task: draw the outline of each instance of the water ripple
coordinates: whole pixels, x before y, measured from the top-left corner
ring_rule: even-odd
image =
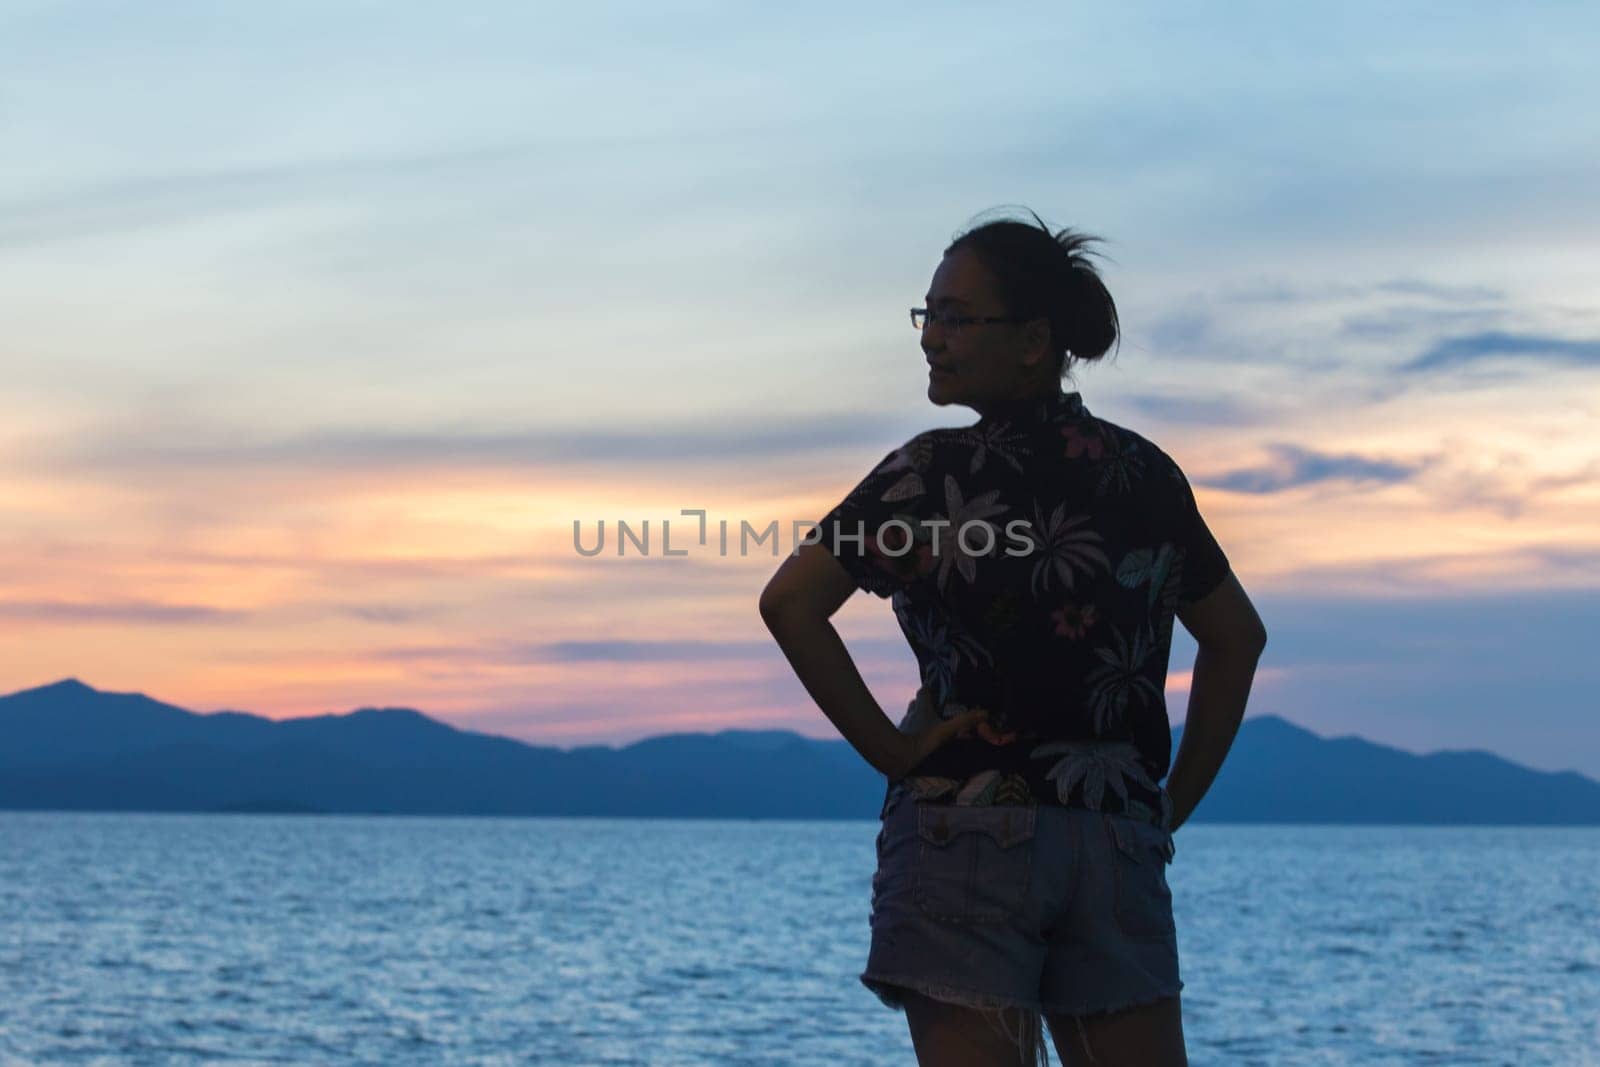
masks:
[[[914,1062],[903,1020],[861,987],[876,823],[0,813],[0,1064],[346,1064],[871,1065]],[[1598,1062],[1600,980],[1600,832],[1589,830],[1187,826],[1171,875],[1177,911],[1191,1062],[1204,1064],[1577,1064]]]

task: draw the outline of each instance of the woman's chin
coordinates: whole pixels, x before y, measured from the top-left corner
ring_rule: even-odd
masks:
[[[928,400],[937,405],[945,405],[958,402],[957,391],[952,388],[950,383],[940,376],[931,378],[928,384],[927,391]]]

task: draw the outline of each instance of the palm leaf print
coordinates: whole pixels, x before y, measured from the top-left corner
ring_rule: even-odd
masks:
[[[909,463],[915,470],[922,471],[926,470],[933,457],[935,435],[931,433],[922,433],[905,445],[903,450]]]
[[[955,791],[961,785],[960,780],[952,778],[932,776],[908,776],[902,780],[911,792],[920,799],[937,799]]]
[[[922,433],[895,450],[878,468],[879,473],[886,474],[901,470],[911,470],[920,472],[926,469],[933,457],[933,433]]]
[[[1131,489],[1133,480],[1142,475],[1145,465],[1137,441],[1123,434],[1119,434],[1108,424],[1102,424],[1102,431],[1106,440],[1105,452],[1095,465],[1099,475],[1096,487],[1096,495],[1104,495],[1110,492],[1126,492]]]
[[[998,782],[994,793],[993,802],[998,805],[1030,805],[1034,803],[1026,778],[1022,774],[1012,773],[1006,775]]]
[[[896,449],[877,465],[867,477],[848,493],[843,503],[856,504],[868,493],[874,491],[893,475],[904,471],[878,498],[883,501],[899,501],[919,495],[924,491],[921,474],[931,462],[933,453],[932,434],[924,433]]]
[[[1032,451],[1026,445],[1026,436],[1016,432],[1003,422],[981,428],[974,427],[961,432],[956,438],[973,449],[968,473],[978,473],[983,467],[988,457],[992,455],[1006,462],[1020,474],[1024,470],[1018,457],[1030,455]]]
[[[987,805],[993,802],[992,798],[1001,776],[1001,771],[990,769],[971,776],[958,792],[954,803],[961,805]]]
[[[1156,822],[1158,815],[1155,809],[1138,800],[1130,799],[1124,807],[1124,814],[1128,815],[1147,822]]]
[[[1090,706],[1095,720],[1095,732],[1102,735],[1121,722],[1131,700],[1136,697],[1149,701],[1159,700],[1161,694],[1155,683],[1144,674],[1144,664],[1156,647],[1154,640],[1147,640],[1142,627],[1136,631],[1131,644],[1124,639],[1122,631],[1113,630],[1115,648],[1097,647],[1093,653],[1102,662],[1086,677],[1090,687]]]
[[[1148,549],[1137,549],[1129,552],[1117,566],[1116,576],[1120,584],[1127,588],[1135,588],[1148,578],[1153,558],[1152,552]]]
[[[913,498],[921,495],[925,492],[922,476],[913,470],[905,475],[886,490],[879,499],[884,502],[897,502]]]
[[[1065,516],[1065,504],[1058,504],[1046,521],[1035,502],[1034,538],[1040,545],[1033,572],[1032,589],[1036,596],[1048,589],[1053,578],[1059,582],[1064,590],[1072,590],[1076,572],[1092,574],[1096,566],[1109,569],[1109,560],[1098,546],[1104,539],[1095,531],[1081,527],[1091,519],[1088,515]]]
[[[926,465],[926,459],[931,457],[931,445],[918,444],[922,441],[920,437],[896,449],[876,465],[863,480],[851,489],[842,502],[844,507],[859,506],[863,500],[868,499],[888,480],[898,472],[906,471],[911,473],[896,480],[890,489],[882,492],[880,500],[901,499],[889,495]],[[919,464],[918,456],[923,456],[923,461]]]
[[[944,482],[949,525],[937,529],[937,542],[940,561],[937,577],[940,590],[944,589],[950,568],[955,567],[969,584],[976,580],[976,556],[966,552],[957,533],[968,523],[986,522],[989,518],[1004,514],[1008,508],[996,503],[1000,491],[994,489],[966,501],[954,477],[946,474]],[[998,546],[999,540],[997,532],[992,542]]]
[[[1154,632],[1157,643],[1162,646],[1169,644],[1178,600],[1182,588],[1184,561],[1183,555],[1174,551],[1174,563],[1154,602],[1160,606],[1154,615],[1156,628]]]
[[[1029,754],[1034,759],[1060,754],[1060,758],[1046,774],[1046,779],[1055,782],[1060,803],[1069,804],[1072,790],[1081,786],[1083,805],[1092,810],[1101,810],[1107,787],[1126,805],[1129,800],[1127,783],[1131,781],[1150,790],[1157,788],[1140,762],[1138,747],[1128,742],[1100,743],[1087,742],[1054,742],[1037,747]]]
[[[972,635],[951,618],[938,616],[929,608],[920,608],[898,601],[894,605],[896,614],[908,638],[921,652],[922,680],[933,692],[936,702],[943,706],[951,693],[962,662],[989,665],[993,662],[991,653]]]
[[[1174,546],[1168,543],[1164,543],[1155,550],[1141,549],[1130,551],[1117,566],[1116,575],[1118,582],[1126,588],[1133,589],[1148,581],[1147,606],[1154,606],[1168,584],[1168,579],[1178,558]]]

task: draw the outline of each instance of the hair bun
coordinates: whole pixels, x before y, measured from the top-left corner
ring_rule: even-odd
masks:
[[[1073,361],[1096,361],[1119,342],[1120,326],[1115,303],[1089,256],[1101,254],[1089,247],[1103,239],[1066,227],[1054,232],[1036,213],[1024,208],[1031,222],[1009,214],[974,225],[958,235],[945,250],[946,255],[963,248],[972,250],[994,275],[1002,298],[1011,314],[1049,319],[1051,344],[1061,374],[1065,375]]]

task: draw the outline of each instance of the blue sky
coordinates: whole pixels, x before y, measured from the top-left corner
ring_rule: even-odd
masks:
[[[68,675],[189,705],[303,714],[373,703],[408,704],[463,724],[563,744],[724,725],[785,726],[829,736],[753,616],[763,561],[603,567],[573,558],[570,521],[702,507],[730,516],[817,516],[908,432],[966,420],[923,399],[920,355],[905,317],[951,235],[979,210],[1015,203],[1108,238],[1105,274],[1127,330],[1117,359],[1078,376],[1090,409],[1147,434],[1178,458],[1273,635],[1251,710],[1418,748],[1485,746],[1538,766],[1600,771],[1592,634],[1600,631],[1600,304],[1597,10],[1581,5],[1106,6],[636,7],[0,4],[0,361],[0,594],[0,688],[17,689]],[[869,678],[890,707],[915,685],[886,609],[863,599],[845,611]]]

